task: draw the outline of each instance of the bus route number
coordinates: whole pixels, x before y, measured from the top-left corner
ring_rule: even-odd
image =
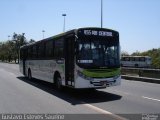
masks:
[[[112,32],[103,31],[89,30],[84,30],[84,35],[91,36],[91,35],[96,36],[111,36],[112,38],[112,35],[113,37]]]

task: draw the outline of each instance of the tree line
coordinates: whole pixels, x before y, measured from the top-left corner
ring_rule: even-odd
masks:
[[[13,35],[11,39],[12,40],[8,40],[5,42],[0,42],[0,60],[3,62],[10,62],[14,61],[15,63],[19,63],[19,53],[20,47],[29,43],[36,42],[32,39],[28,41],[25,36],[25,33],[20,34],[14,33],[13,34]]]
[[[131,55],[124,51],[120,54],[123,56],[130,56],[128,55],[133,56],[150,56],[152,59],[152,65],[151,63],[152,68],[156,68],[160,69],[160,48],[156,49],[152,49],[144,52],[141,52],[137,51],[131,54]]]

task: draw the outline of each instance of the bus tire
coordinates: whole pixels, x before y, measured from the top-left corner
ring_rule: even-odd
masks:
[[[55,81],[55,85],[56,89],[61,90],[62,90],[62,80],[60,76],[60,75],[57,74],[54,78],[55,78],[54,81]]]
[[[31,80],[32,78],[32,74],[30,68],[28,71],[28,79]]]

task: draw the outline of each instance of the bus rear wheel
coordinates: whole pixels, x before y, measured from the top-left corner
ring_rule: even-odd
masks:
[[[62,80],[60,76],[59,75],[55,77],[55,85],[56,89],[61,90],[62,90]]]
[[[29,68],[28,73],[28,79],[31,80],[32,78],[31,70]]]

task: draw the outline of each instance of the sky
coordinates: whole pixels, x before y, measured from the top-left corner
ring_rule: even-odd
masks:
[[[19,34],[24,33],[27,39],[33,39],[37,41],[43,38],[43,34],[42,30],[45,30],[44,37],[50,37],[63,32],[63,19],[62,15],[63,13],[67,14],[66,19],[66,31],[68,30],[75,29],[83,27],[101,27],[101,0],[0,0],[0,43],[12,38],[7,36],[12,36],[14,32]],[[160,0],[103,0],[103,27],[115,30],[119,32],[120,38],[121,50],[129,53],[130,54],[137,51],[143,52],[154,48],[160,48]]]

